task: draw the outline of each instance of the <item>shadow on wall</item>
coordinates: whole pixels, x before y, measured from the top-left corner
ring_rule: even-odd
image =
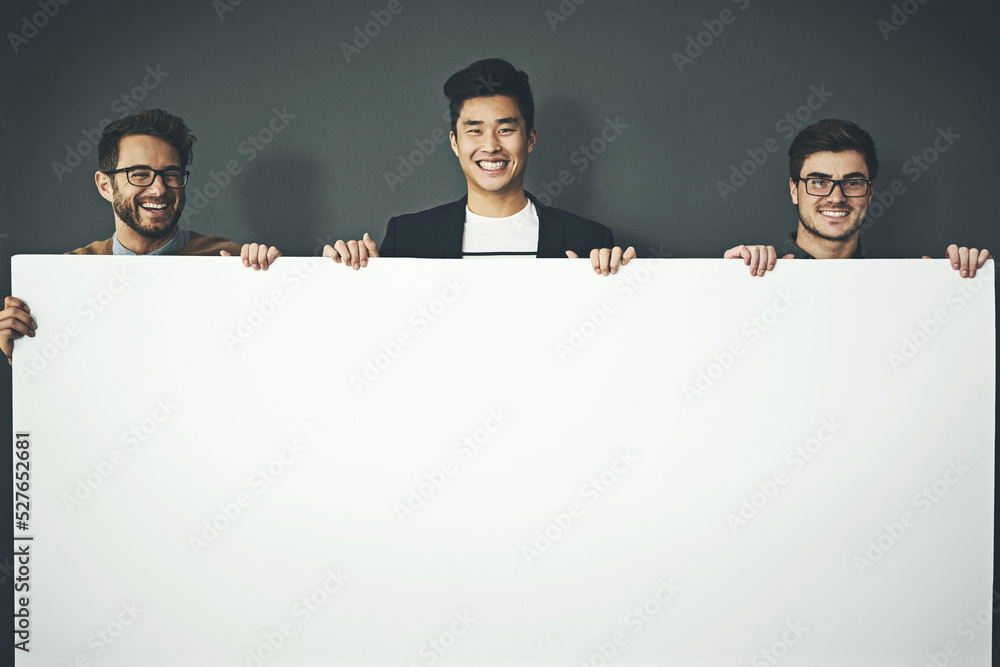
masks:
[[[584,217],[592,218],[594,214],[589,210],[593,189],[600,185],[594,177],[594,164],[602,158],[591,148],[600,149],[602,154],[610,145],[601,136],[602,127],[596,127],[596,120],[589,119],[582,104],[571,100],[556,100],[536,107],[535,122],[539,134],[536,146],[530,158],[526,188],[544,204],[567,210]]]
[[[331,179],[323,163],[296,155],[275,154],[265,157],[247,168],[245,175],[239,182],[237,208],[242,230],[241,238],[263,242],[277,246],[285,255],[304,256],[315,255],[316,239],[335,232],[334,223],[325,204],[331,185]]]

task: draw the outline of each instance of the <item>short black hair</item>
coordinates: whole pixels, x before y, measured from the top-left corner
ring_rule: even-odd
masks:
[[[457,121],[464,104],[467,100],[480,97],[507,96],[514,100],[525,122],[526,131],[530,132],[534,127],[534,103],[528,76],[525,72],[517,70],[512,64],[502,59],[493,58],[478,61],[455,73],[445,83],[443,90],[448,100],[453,133],[457,131]]]
[[[113,122],[105,127],[98,145],[99,170],[106,173],[113,171],[117,168],[120,142],[125,136],[146,135],[157,137],[166,141],[178,152],[181,170],[187,167],[193,156],[192,148],[196,138],[185,124],[183,120],[160,109],[153,109],[141,111]]]
[[[834,119],[823,119],[803,129],[794,139],[789,149],[789,166],[791,179],[797,182],[800,178],[802,166],[809,155],[819,152],[840,152],[852,150],[858,151],[863,157],[868,169],[868,178],[875,181],[879,168],[879,164],[875,144],[870,134],[851,121]]]

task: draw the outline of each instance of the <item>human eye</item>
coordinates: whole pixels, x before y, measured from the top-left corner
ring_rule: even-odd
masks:
[[[812,178],[807,180],[807,184],[811,187],[821,189],[829,187],[830,183],[829,179],[816,178]]]
[[[141,186],[148,185],[153,180],[154,176],[150,168],[140,167],[126,170],[126,174],[130,183],[133,185]]]

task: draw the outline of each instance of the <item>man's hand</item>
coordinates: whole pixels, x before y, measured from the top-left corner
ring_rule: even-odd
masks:
[[[724,252],[724,258],[743,259],[745,265],[750,266],[750,275],[755,276],[764,276],[766,271],[774,269],[777,261],[775,246],[753,245],[739,245]],[[781,259],[792,259],[795,255],[787,254]]]
[[[26,303],[15,297],[9,296],[5,300],[5,308],[0,314],[0,348],[8,359],[9,364],[12,364],[12,357],[14,345],[13,341],[24,335],[34,338],[37,324],[30,314],[30,310]]]
[[[613,248],[607,248],[593,249],[590,254],[592,266],[596,273],[600,275],[607,276],[618,272],[619,265],[624,266],[632,259],[636,257],[636,253],[633,246],[629,246],[624,252],[620,247],[616,246]],[[564,252],[568,258],[580,258],[573,250],[568,250]]]
[[[951,264],[952,268],[960,272],[961,277],[974,278],[978,269],[983,267],[985,263],[990,257],[989,251],[985,249],[980,250],[975,248],[959,247],[955,244],[950,244],[946,250],[946,255]],[[923,256],[924,259],[929,259],[929,256]]]
[[[264,244],[253,243],[251,244],[243,244],[240,255],[244,266],[255,270],[267,270],[269,266],[274,260],[282,255],[280,251],[274,246],[268,246]],[[220,256],[232,256],[229,252],[224,250],[220,251]]]
[[[369,258],[375,258],[379,257],[377,245],[366,232],[361,241],[352,240],[348,241],[338,240],[334,246],[325,245],[321,256],[331,258],[336,263],[342,263],[356,270],[367,265]]]

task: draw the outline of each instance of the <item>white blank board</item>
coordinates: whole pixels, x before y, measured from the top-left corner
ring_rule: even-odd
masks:
[[[358,273],[317,258],[280,258],[267,273],[245,270],[237,259],[17,256],[12,263],[14,293],[28,303],[39,324],[37,338],[17,341],[13,368],[15,461],[29,460],[27,516],[14,526],[15,550],[27,550],[27,584],[13,600],[30,652],[16,651],[17,665],[682,665],[699,666],[987,664],[990,651],[994,468],[994,266],[990,261],[975,280],[961,280],[945,261],[783,261],[765,278],[752,278],[740,261],[639,259],[611,278],[595,277],[586,260],[436,261],[378,259]]]

